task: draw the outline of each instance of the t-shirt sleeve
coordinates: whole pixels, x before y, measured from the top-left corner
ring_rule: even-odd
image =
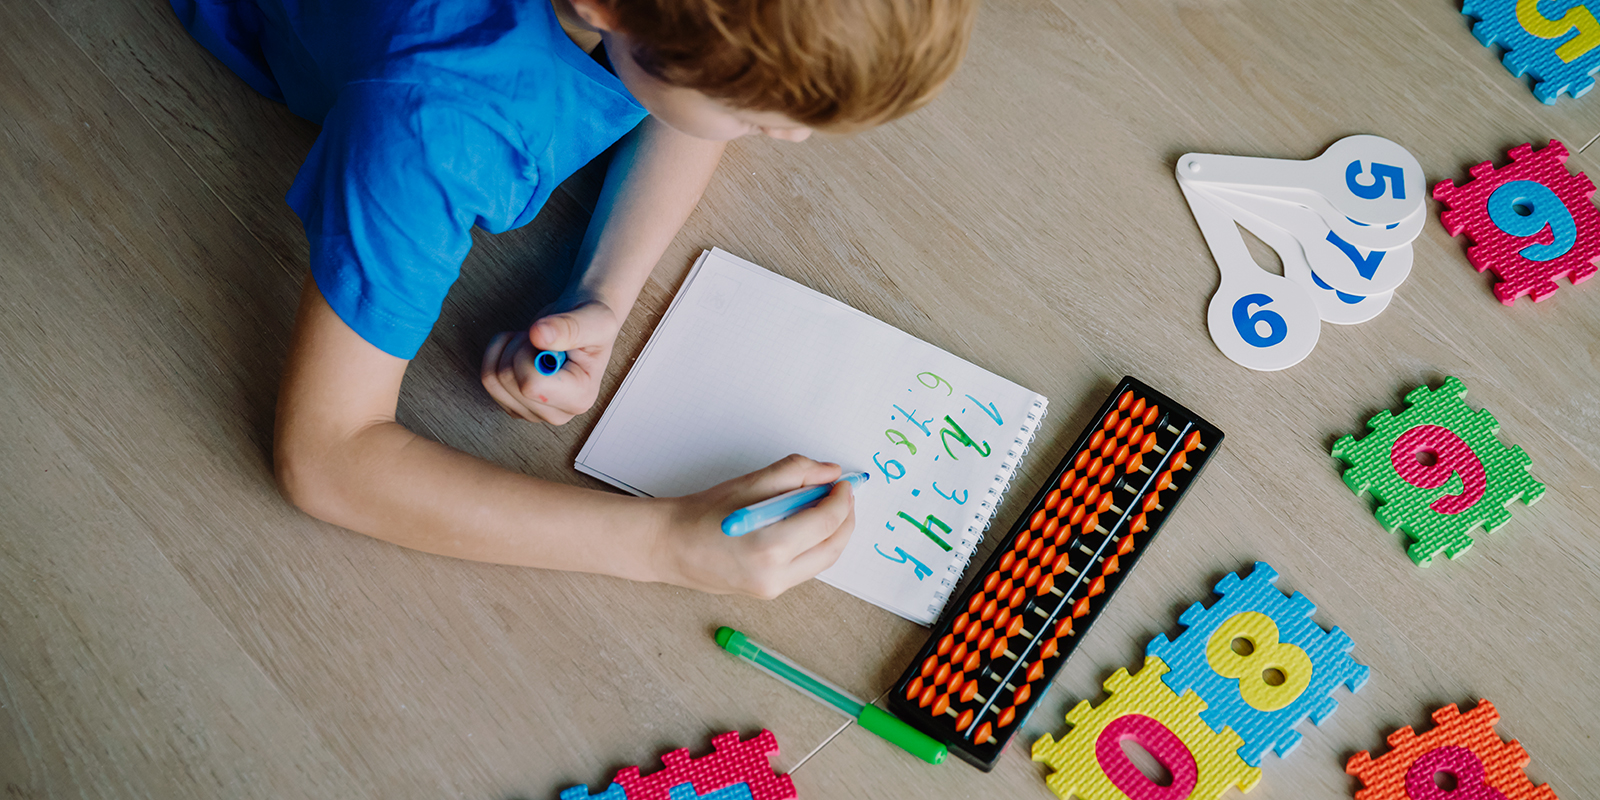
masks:
[[[325,119],[322,131],[286,198],[301,219],[309,242],[311,272],[321,293],[343,321],[370,343],[393,356],[413,359],[438,317],[443,301],[470,247],[472,226],[500,229],[525,208],[538,184],[537,169],[529,164],[515,128],[488,108],[423,85],[374,81],[346,85]]]

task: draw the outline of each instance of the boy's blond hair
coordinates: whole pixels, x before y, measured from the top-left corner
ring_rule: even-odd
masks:
[[[956,68],[965,53],[977,0],[610,0],[618,25],[634,41],[633,57],[645,71],[670,84],[701,92],[740,110],[779,112],[802,124],[820,129],[851,130],[873,126],[907,114],[928,102]]]

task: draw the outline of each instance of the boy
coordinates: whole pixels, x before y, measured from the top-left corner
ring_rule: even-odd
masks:
[[[853,500],[845,483],[814,508],[740,539],[723,536],[719,521],[739,507],[803,485],[833,481],[840,468],[798,456],[685,498],[641,499],[558,484],[511,472],[418,436],[394,421],[401,378],[433,324],[470,244],[472,225],[497,233],[530,222],[557,183],[620,139],[567,289],[528,329],[495,336],[483,356],[482,383],[508,414],[559,425],[592,406],[616,336],[643,283],[706,187],[727,140],[754,133],[800,142],[816,127],[858,130],[908,113],[929,100],[960,61],[970,29],[974,0],[171,0],[189,31],[255,89],[324,127],[286,199],[303,221],[312,253],[278,403],[274,461],[284,496],[311,515],[403,546],[467,559],[596,573],[771,598],[834,563],[853,529]],[[538,350],[566,351],[570,359],[556,376],[542,377],[531,366]],[[583,52],[599,42],[615,74]]]

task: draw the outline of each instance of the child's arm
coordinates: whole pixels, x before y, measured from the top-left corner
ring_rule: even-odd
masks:
[[[640,499],[547,482],[512,472],[413,434],[395,421],[398,392],[408,362],[384,353],[351,330],[328,305],[312,280],[306,281],[278,403],[274,453],[275,471],[284,495],[313,516],[399,545],[460,558],[546,568],[608,574],[636,580],[666,582],[706,591],[771,597],[825,569],[839,557],[853,527],[853,502],[848,486],[843,484],[819,505],[769,528],[735,539],[720,533],[721,517],[740,507],[802,485],[832,481],[840,468],[793,456],[768,468],[685,498]]]
[[[624,139],[608,170],[605,184],[565,293],[529,329],[499,334],[489,343],[482,366],[482,382],[493,398],[509,413],[530,420],[562,424],[593,406],[617,335],[647,277],[694,208],[720,160],[725,144],[689,137],[649,117]],[[537,350],[565,350],[568,354],[567,366],[555,376],[540,376],[532,365]]]

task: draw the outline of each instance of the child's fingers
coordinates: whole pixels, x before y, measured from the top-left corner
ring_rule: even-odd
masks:
[[[547,316],[535,321],[529,328],[529,339],[537,349],[569,351],[605,345],[615,338],[618,324],[610,309],[602,303],[590,302],[564,312]]]
[[[486,348],[481,369],[481,382],[485,389],[502,409],[513,416],[523,417],[523,406],[505,387],[502,379],[500,365],[502,356],[508,343],[515,334],[509,333],[502,333],[495,336]]]
[[[791,563],[791,569],[797,583],[810,579],[833,565],[843,553],[850,540],[855,524],[855,512],[853,496],[848,513],[844,519],[832,532],[828,537],[813,547],[799,554]]]
[[[849,483],[841,483],[816,505],[797,513],[781,523],[771,526],[763,532],[766,538],[781,537],[780,560],[790,564],[801,555],[818,546],[837,532],[842,524],[853,515],[854,506],[852,488]]]
[[[843,472],[838,464],[819,462],[798,454],[792,454],[751,475],[749,484],[739,493],[741,503],[753,503],[804,486],[827,483],[837,480]]]

